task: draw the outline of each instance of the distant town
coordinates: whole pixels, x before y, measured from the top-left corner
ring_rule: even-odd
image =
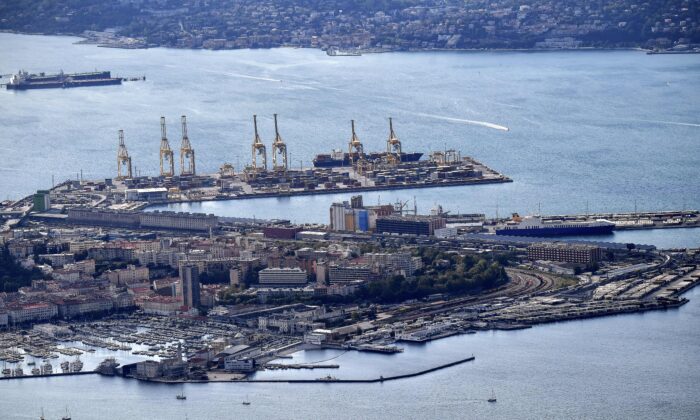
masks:
[[[700,21],[697,2],[682,0],[659,2],[640,2],[633,0],[606,2],[540,0],[521,2],[507,0],[462,2],[458,1],[419,1],[415,0],[359,2],[351,1],[300,1],[276,2],[264,0],[250,2],[182,0],[163,1],[141,0],[110,2],[83,0],[71,2],[29,0],[20,2],[0,4],[0,30],[29,33],[84,35],[88,42],[119,48],[141,48],[159,46],[186,48],[226,49],[288,47],[319,48],[330,51],[374,52],[449,49],[565,49],[588,48],[644,48],[652,51],[693,52],[700,46]]]

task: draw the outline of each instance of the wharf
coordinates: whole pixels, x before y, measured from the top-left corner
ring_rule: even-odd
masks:
[[[295,370],[304,369],[338,369],[340,366],[336,364],[285,364],[269,363],[264,366],[266,370],[278,370],[297,369]]]
[[[82,371],[80,372],[75,372],[55,373],[49,374],[31,375],[31,374],[20,376],[8,376],[0,377],[0,380],[12,380],[18,379],[41,378],[45,378],[62,377],[69,376],[88,375],[92,375],[100,373],[96,371]]]

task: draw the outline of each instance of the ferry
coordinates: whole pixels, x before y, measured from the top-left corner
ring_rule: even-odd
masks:
[[[594,221],[546,221],[537,216],[528,216],[521,219],[517,214],[513,214],[513,220],[497,227],[495,231],[496,235],[543,237],[574,235],[603,235],[610,234],[615,226],[615,224],[606,220],[601,219]]]

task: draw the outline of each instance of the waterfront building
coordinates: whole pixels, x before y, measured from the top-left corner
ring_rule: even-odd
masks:
[[[20,303],[12,303],[7,306],[9,323],[14,324],[19,324],[27,322],[43,321],[51,319],[58,315],[58,309],[56,304],[45,302],[38,303],[28,303],[24,304]]]
[[[126,227],[138,227],[140,222],[139,212],[133,211],[121,211],[106,209],[100,209],[83,207],[68,208],[67,215],[67,221],[80,224],[99,225]]]
[[[259,284],[262,286],[276,286],[280,287],[287,286],[296,286],[305,285],[308,280],[307,272],[299,268],[288,268],[267,268],[262,270],[258,273],[259,277]]]
[[[224,370],[232,372],[250,372],[255,371],[256,363],[254,359],[250,358],[238,359],[236,355],[232,355],[224,358]]]
[[[347,231],[348,229],[346,223],[346,214],[352,214],[353,211],[348,202],[347,201],[342,203],[332,203],[330,210],[330,229],[333,231]]]
[[[183,311],[183,303],[181,297],[165,296],[152,296],[139,301],[138,305],[145,313],[150,314],[165,316],[175,315],[176,314]]]
[[[160,362],[152,360],[146,360],[136,364],[136,374],[138,377],[150,379],[157,378],[162,376],[162,368]]]
[[[179,230],[185,230],[206,231],[217,228],[218,224],[218,217],[212,214],[190,213],[183,213],[154,211],[140,214],[140,225],[144,228],[157,228]]]
[[[378,218],[376,224],[376,232],[381,233],[404,234],[422,236],[433,236],[435,229],[445,228],[445,220],[443,217],[435,216],[406,215],[404,216],[388,216]]]
[[[81,296],[63,300],[63,302],[58,305],[58,313],[60,317],[69,319],[92,313],[97,313],[111,311],[113,308],[113,302],[110,298],[94,296],[95,297]]]
[[[562,262],[587,264],[600,261],[603,257],[602,248],[595,246],[580,244],[552,243],[535,243],[527,247],[528,253],[528,259],[533,260],[560,261]]]
[[[162,202],[167,201],[168,196],[168,192],[167,188],[161,187],[154,188],[134,189],[127,189],[125,193],[125,197],[127,201],[137,201],[158,202]]]
[[[191,308],[197,308],[200,304],[200,294],[199,271],[198,267],[195,265],[188,264],[180,266],[180,278],[184,305]]]

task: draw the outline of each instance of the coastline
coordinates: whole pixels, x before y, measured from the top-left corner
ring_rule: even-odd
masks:
[[[445,48],[407,49],[378,49],[374,48],[357,50],[361,55],[370,54],[401,53],[459,52],[464,53],[510,53],[515,52],[528,53],[576,52],[574,51],[588,52],[611,51],[636,51],[653,55],[676,54],[700,54],[700,52],[693,51],[685,52],[670,52],[662,51],[658,52],[638,46],[632,47],[588,47],[566,48]],[[118,42],[110,43],[103,43],[93,40],[82,33],[56,33],[26,32],[7,29],[0,29],[0,33],[5,33],[17,35],[61,37],[68,37],[81,38],[73,44],[82,45],[95,45],[102,48],[129,49],[142,49],[161,48],[177,50],[197,50],[220,51],[252,50],[257,49],[263,50],[280,49],[304,49],[325,51],[324,47],[316,47],[289,45],[281,45],[272,47],[258,48],[208,48],[198,47],[194,48],[149,44],[142,40],[143,46],[137,46],[123,45]],[[130,38],[125,36],[119,38]]]

